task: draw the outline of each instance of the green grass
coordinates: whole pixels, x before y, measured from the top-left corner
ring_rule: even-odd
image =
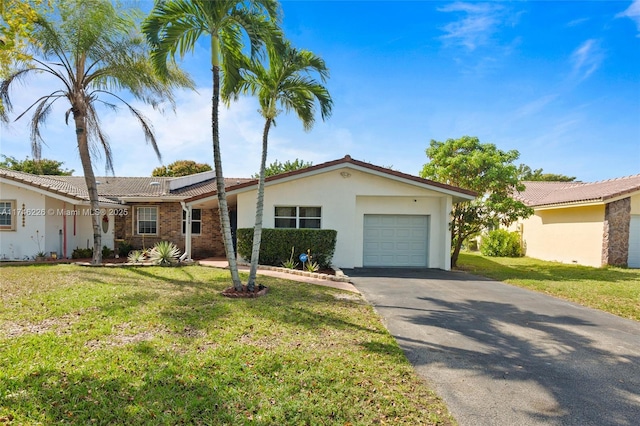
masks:
[[[558,297],[601,310],[626,318],[640,321],[640,270],[608,267],[597,268],[543,261],[525,257],[519,258],[484,257],[474,253],[461,253],[458,262],[458,269]]]
[[[193,424],[198,425],[345,425],[398,424],[415,425],[455,425],[442,401],[418,378],[402,352],[369,305],[349,293],[334,289],[264,277],[258,282],[269,286],[269,294],[257,299],[226,299],[219,293],[229,285],[229,272],[196,266],[177,268],[90,268],[71,265],[36,265],[0,267],[0,424],[157,425]]]

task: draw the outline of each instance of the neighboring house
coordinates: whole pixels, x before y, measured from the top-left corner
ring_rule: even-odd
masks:
[[[341,159],[266,178],[265,188],[263,224],[265,228],[316,228],[337,230],[337,244],[332,264],[342,268],[365,267],[425,267],[449,270],[451,245],[449,225],[452,203],[474,199],[474,192],[435,182],[352,159],[349,155]],[[252,228],[255,221],[255,206],[257,195],[257,180],[226,187],[229,205],[237,212],[237,228]],[[195,195],[185,201],[188,209],[204,209],[217,208],[216,193]]]
[[[93,234],[89,201],[84,177],[66,176],[39,176],[0,168],[0,259],[21,259],[34,256],[38,251],[53,252],[60,257],[70,257],[75,248],[89,248],[93,246]],[[156,242],[164,240],[172,241],[184,252],[187,221],[186,212],[181,203],[188,197],[210,192],[216,188],[213,171],[178,178],[156,177],[97,177],[101,211],[102,245],[117,250],[119,242],[127,242],[135,248],[150,248]],[[194,210],[190,225],[191,254],[198,257],[223,256],[224,250],[219,234],[218,211],[207,210]],[[232,179],[226,184],[237,184],[249,179]]]
[[[604,265],[627,266],[640,269],[640,174],[616,179],[590,183],[576,182],[524,182],[527,190],[516,194],[516,198],[533,208],[535,213],[526,220],[520,221],[519,226],[527,256],[545,260],[599,267]]]

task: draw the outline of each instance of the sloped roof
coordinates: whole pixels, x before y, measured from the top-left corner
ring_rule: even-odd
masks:
[[[640,174],[630,176],[607,180],[588,183],[582,182],[524,182],[526,189],[523,191],[515,194],[515,198],[520,200],[530,207],[537,207],[552,206],[570,204],[578,204],[600,202],[604,202],[636,192],[640,192]]]
[[[100,202],[109,203],[117,203],[123,198],[142,198],[159,197],[180,200],[202,194],[216,191],[215,179],[209,179],[187,186],[171,190],[169,184],[174,178],[166,177],[96,177]],[[49,176],[37,175],[0,168],[0,177],[19,182],[57,194],[83,201],[89,201],[88,193],[84,177],[80,176]],[[251,179],[243,178],[225,178],[225,186],[237,185]]]
[[[442,190],[447,191],[469,197],[476,197],[477,193],[473,191],[430,180],[411,175],[390,169],[378,166],[351,158],[348,154],[340,159],[327,162],[288,172],[270,176],[265,179],[266,183],[288,180],[295,177],[311,174],[323,170],[346,164],[355,166],[357,168],[363,168],[377,173],[410,181],[420,184],[438,188]],[[240,190],[258,185],[258,179],[248,179],[233,185],[225,187],[228,192]],[[214,193],[204,193],[199,195],[193,196],[186,201],[190,202],[200,200],[214,195]]]

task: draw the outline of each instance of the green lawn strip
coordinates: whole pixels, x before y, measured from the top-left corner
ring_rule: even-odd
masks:
[[[51,265],[44,267],[6,267],[1,268],[0,297],[6,309],[0,310],[0,419],[13,419],[10,424],[204,424],[228,425],[247,424],[404,424],[408,425],[455,424],[443,403],[416,375],[398,345],[382,325],[372,308],[360,299],[335,298],[348,292],[261,276],[259,282],[269,287],[269,295],[256,299],[226,299],[219,294],[229,283],[228,272],[195,266],[180,268],[85,268],[72,265]]]
[[[475,253],[461,253],[458,262],[458,269],[504,282],[548,294],[601,310],[626,318],[640,321],[640,270],[610,267],[597,268],[543,261],[526,257],[516,258],[485,257]]]

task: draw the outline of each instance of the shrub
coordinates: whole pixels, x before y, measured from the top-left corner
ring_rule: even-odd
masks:
[[[318,229],[264,228],[262,234],[260,253],[260,264],[266,265],[279,266],[291,259],[291,247],[300,248],[299,254],[311,249],[313,258],[322,269],[329,267],[335,250],[337,231],[333,230]],[[246,259],[250,259],[251,255],[253,236],[253,228],[239,228],[237,232],[237,246],[238,254]]]
[[[119,243],[118,248],[118,253],[120,257],[127,257],[132,250],[133,250],[133,247],[129,242],[123,241]]]
[[[111,249],[105,245],[102,249],[102,257],[103,259],[112,257],[113,253],[114,255],[114,250]]]
[[[72,253],[72,259],[81,259],[92,258],[93,256],[93,249],[91,248],[82,249],[80,248],[76,248]]]
[[[179,249],[174,243],[167,241],[160,241],[152,248],[149,254],[150,260],[155,264],[162,266],[169,266],[177,263],[180,253]]]
[[[480,250],[483,255],[493,257],[518,257],[522,256],[522,252],[520,242],[520,235],[516,232],[510,232],[503,229],[498,229],[489,232],[482,240]]]

